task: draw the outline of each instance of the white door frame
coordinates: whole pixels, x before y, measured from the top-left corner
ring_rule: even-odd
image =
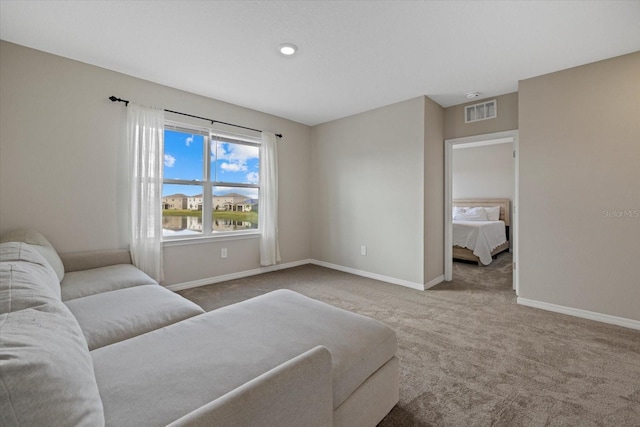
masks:
[[[512,203],[513,215],[511,219],[511,227],[513,235],[513,244],[512,248],[513,258],[513,288],[517,295],[519,291],[518,257],[519,233],[518,209],[519,203],[519,130],[510,130],[501,132],[444,140],[445,160],[445,191],[444,216],[445,220],[444,245],[444,281],[451,281],[453,277],[452,242],[452,164],[453,146],[471,147],[504,143],[512,143],[514,154],[514,199]]]

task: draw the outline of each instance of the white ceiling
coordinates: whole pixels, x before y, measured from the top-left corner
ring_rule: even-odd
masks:
[[[166,85],[312,125],[351,115],[425,94],[444,107],[466,102],[465,92],[476,91],[484,98],[516,91],[519,80],[640,50],[640,1],[262,1],[1,1],[0,6],[0,39],[16,43]],[[300,47],[297,55],[289,58],[278,54],[278,46],[288,41]],[[114,94],[126,98],[126,93]]]

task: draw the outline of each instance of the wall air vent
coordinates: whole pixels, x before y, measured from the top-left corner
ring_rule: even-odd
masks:
[[[465,123],[477,122],[478,121],[496,118],[497,116],[497,100],[495,99],[493,100],[471,105],[465,107]]]

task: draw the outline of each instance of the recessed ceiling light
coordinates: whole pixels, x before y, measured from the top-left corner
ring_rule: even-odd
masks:
[[[465,96],[469,99],[471,99],[476,98],[480,96],[480,93],[476,92],[467,92]]]
[[[280,51],[283,55],[290,56],[294,54],[297,50],[297,46],[293,44],[289,43],[285,43],[280,45]]]

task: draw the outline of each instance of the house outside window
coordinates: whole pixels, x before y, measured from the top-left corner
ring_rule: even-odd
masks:
[[[258,228],[259,172],[260,139],[170,122],[165,124],[164,172],[162,197],[163,213],[163,236],[165,240],[236,234],[255,233]]]

